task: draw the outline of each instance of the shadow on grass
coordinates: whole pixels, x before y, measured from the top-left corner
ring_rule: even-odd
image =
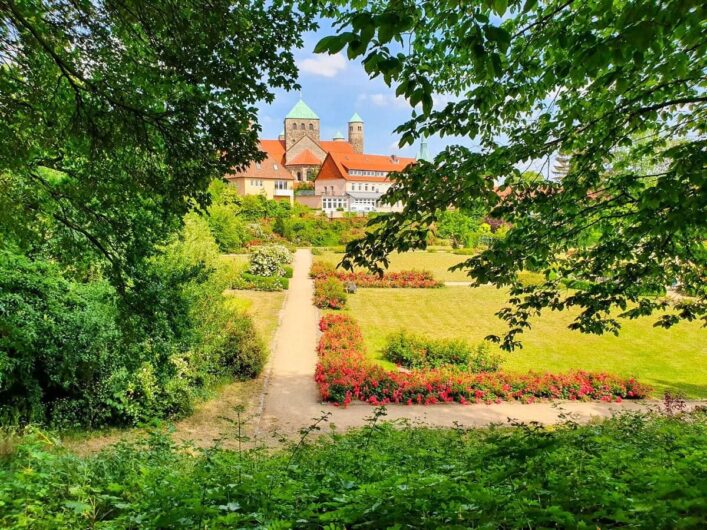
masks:
[[[664,393],[669,391],[674,393],[677,392],[684,394],[687,398],[704,400],[707,399],[707,385],[701,384],[693,384],[689,383],[663,380],[658,379],[654,379],[649,382],[655,389],[655,397],[659,398],[663,396]]]

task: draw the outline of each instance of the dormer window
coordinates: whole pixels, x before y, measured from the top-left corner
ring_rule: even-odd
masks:
[[[256,169],[261,169],[261,164],[260,162],[256,162]]]
[[[278,169],[278,168],[277,164],[273,164],[273,168],[276,172]]]

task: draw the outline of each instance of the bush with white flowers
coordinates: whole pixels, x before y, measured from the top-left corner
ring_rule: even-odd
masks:
[[[250,265],[249,272],[254,275],[270,277],[277,276],[285,276],[285,270],[284,265],[288,264],[292,262],[292,254],[285,246],[279,245],[272,245],[258,247],[254,249],[250,257]]]

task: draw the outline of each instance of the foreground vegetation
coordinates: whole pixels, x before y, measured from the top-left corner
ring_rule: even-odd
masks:
[[[534,427],[438,430],[380,423],[378,409],[366,428],[342,435],[323,436],[309,443],[306,431],[299,443],[271,452],[260,449],[229,451],[214,448],[202,451],[174,444],[167,435],[155,434],[143,442],[121,445],[85,459],[68,454],[39,432],[27,438],[0,466],[0,526],[11,528],[227,528],[249,526],[276,528],[386,526],[515,528],[538,527],[590,528],[634,527],[641,528],[703,528],[707,517],[707,506],[703,487],[707,464],[705,445],[707,422],[704,412],[674,416],[625,414],[597,425],[579,426],[569,421],[555,428]]]
[[[640,382],[653,386],[658,394],[667,389],[678,390],[692,397],[707,398],[707,331],[697,322],[683,323],[671,329],[655,328],[649,318],[626,321],[619,336],[607,334],[601,336],[580,334],[566,328],[573,318],[571,313],[547,312],[532,321],[532,329],[524,333],[524,349],[504,355],[503,369],[525,372],[529,370],[558,372],[573,370],[601,371],[623,376],[636,376]],[[388,336],[402,329],[433,339],[464,339],[478,345],[487,335],[502,330],[503,324],[494,314],[506,303],[506,292],[491,287],[447,287],[442,289],[420,290],[397,290],[361,289],[347,301],[350,313],[360,324],[368,351],[388,367],[392,366],[382,359]]]

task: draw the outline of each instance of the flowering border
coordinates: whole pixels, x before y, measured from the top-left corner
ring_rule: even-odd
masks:
[[[372,273],[360,271],[354,272],[339,271],[326,262],[314,262],[311,268],[310,277],[316,280],[323,280],[333,277],[343,282],[354,282],[358,287],[373,288],[435,288],[442,287],[443,283],[436,280],[430,271],[420,270],[411,270],[396,272],[387,272],[381,276]]]
[[[499,403],[503,401],[518,401],[529,403],[542,399],[595,400],[609,402],[644,398],[649,394],[650,388],[637,382],[634,378],[622,378],[611,374],[576,371],[563,374],[539,373],[520,374],[500,372],[471,373],[452,368],[399,372],[389,371],[367,358],[361,330],[355,321],[347,315],[324,315],[320,322],[321,337],[318,347],[319,361],[316,368],[315,377],[322,400],[345,406],[356,399],[374,405],[394,403],[403,404],[470,403]]]

